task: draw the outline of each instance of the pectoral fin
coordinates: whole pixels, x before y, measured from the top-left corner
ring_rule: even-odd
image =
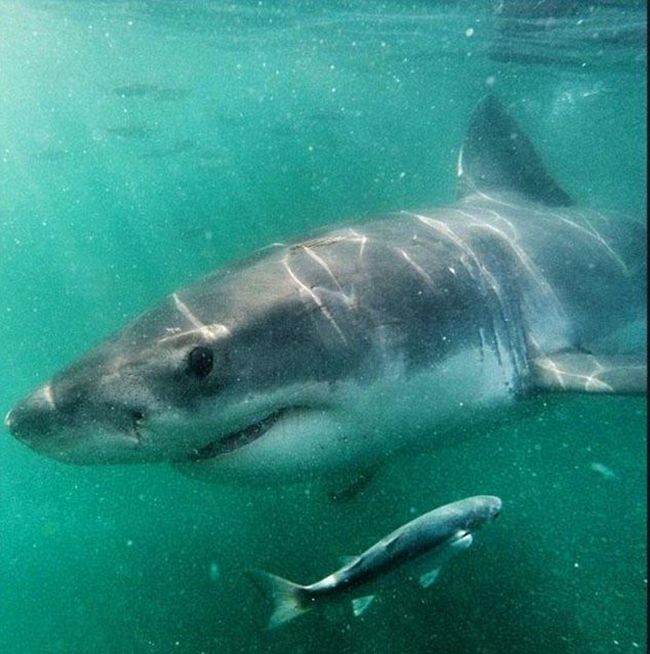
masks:
[[[352,605],[354,616],[358,617],[364,613],[368,608],[375,598],[375,594],[358,598],[352,599]]]
[[[427,588],[434,583],[437,579],[440,573],[440,568],[436,568],[424,574],[419,577],[419,583],[423,588]]]
[[[540,356],[532,360],[531,367],[534,383],[537,388],[555,391],[617,394],[645,394],[647,390],[647,361],[644,355],[597,355],[581,352],[564,352],[556,354]]]
[[[380,466],[377,465],[360,470],[335,484],[329,484],[327,491],[328,496],[331,501],[337,503],[344,503],[353,499],[358,495],[363,492],[374,477]]]
[[[446,544],[438,549],[435,553],[429,560],[431,568],[419,576],[418,583],[424,588],[431,586],[438,578],[443,567],[454,557],[458,554],[466,550],[472,545],[473,537],[469,531],[459,530],[449,538]]]

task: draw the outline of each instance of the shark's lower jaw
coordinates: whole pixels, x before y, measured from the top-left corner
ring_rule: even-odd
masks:
[[[259,439],[267,432],[285,415],[293,410],[297,410],[297,407],[284,407],[275,411],[258,421],[241,430],[233,432],[210,443],[191,453],[186,460],[190,462],[198,462],[213,458],[230,453],[243,447]]]

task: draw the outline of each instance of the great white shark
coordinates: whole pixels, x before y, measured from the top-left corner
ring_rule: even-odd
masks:
[[[571,196],[553,180],[527,136],[494,97],[487,96],[474,111],[458,159],[458,197],[455,203],[439,209],[406,211],[341,226],[286,244],[275,244],[174,293],[25,397],[6,416],[5,425],[16,438],[40,453],[65,462],[81,464],[169,462],[191,475],[215,481],[292,482],[314,475],[346,474],[371,468],[399,451],[431,449],[453,441],[470,426],[474,430],[510,420],[527,398],[557,390],[600,393],[644,393],[647,384],[644,352],[627,352],[614,335],[635,321],[645,329],[645,223],[577,207]]]

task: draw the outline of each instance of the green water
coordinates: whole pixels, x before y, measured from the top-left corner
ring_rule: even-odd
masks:
[[[489,55],[496,28],[490,2],[84,2],[0,0],[0,407],[3,412],[34,386],[166,293],[253,249],[323,224],[404,207],[434,206],[453,199],[455,158],[472,108],[489,85],[534,139],[556,177],[584,205],[621,211],[645,221],[646,193],[645,46],[634,42],[571,39],[577,18],[544,35],[524,34],[518,46],[525,55],[531,39],[548,39],[548,52],[571,55],[551,63],[494,61]],[[391,462],[360,497],[342,506],[326,502],[316,480],[310,484],[264,489],[211,486],[183,478],[163,466],[71,467],[39,457],[8,437],[0,439],[0,651],[10,654],[40,652],[348,652],[636,652],[646,647],[646,404],[641,398],[574,398],[554,399],[540,416],[488,435],[480,424],[456,447]],[[261,567],[300,581],[312,581],[335,569],[341,554],[358,552],[415,514],[455,499],[478,493],[498,494],[505,504],[503,517],[426,592],[410,587],[380,598],[361,618],[312,612],[279,631],[265,631],[269,608],[241,575],[247,567]],[[620,2],[601,24],[643,24],[644,3]]]

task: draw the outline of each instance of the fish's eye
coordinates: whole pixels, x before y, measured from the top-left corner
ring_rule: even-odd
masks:
[[[203,346],[197,346],[190,351],[188,357],[188,363],[189,371],[198,378],[206,377],[211,371],[213,367],[214,358],[212,350],[210,348]]]

